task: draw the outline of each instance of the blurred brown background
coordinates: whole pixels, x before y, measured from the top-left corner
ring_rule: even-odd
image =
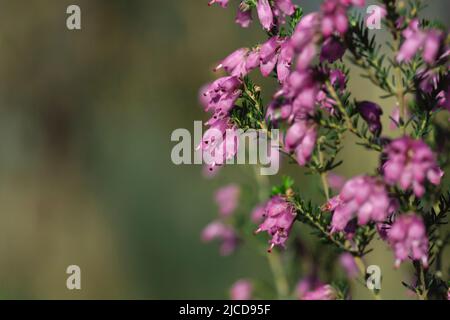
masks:
[[[234,24],[234,3],[228,10],[207,7],[207,0],[167,0],[163,1],[129,0],[0,0],[0,298],[226,298],[228,288],[237,278],[260,276],[271,281],[266,261],[245,245],[233,258],[220,258],[215,246],[201,244],[198,233],[217,214],[211,197],[215,188],[242,175],[237,168],[226,169],[216,181],[205,181],[201,175],[201,168],[196,166],[176,167],[170,162],[170,133],[177,128],[193,129],[193,121],[207,119],[197,101],[198,87],[214,78],[212,65],[236,48],[260,42],[265,36],[259,28],[244,30]],[[388,298],[404,298],[404,291],[398,282],[403,273],[392,271],[392,255],[381,244],[370,259],[385,269],[383,295]],[[372,155],[359,152],[360,158],[354,156],[356,148],[350,142],[345,154],[352,156],[339,172],[348,176],[372,170],[378,161]],[[66,267],[72,264],[80,265],[82,272],[82,291],[74,292],[66,290]],[[66,9],[69,4],[78,4],[82,11],[82,31],[69,31],[66,27]],[[307,196],[317,192],[315,182],[299,173],[296,167],[284,168],[295,176]],[[449,1],[431,1],[427,14],[446,22]],[[379,94],[363,81],[352,81],[357,98],[376,100]],[[319,1],[300,1],[306,12],[316,9]],[[263,90],[269,93],[275,88],[270,82],[262,81]],[[383,101],[387,118],[392,105]],[[364,299],[366,291],[357,295]]]

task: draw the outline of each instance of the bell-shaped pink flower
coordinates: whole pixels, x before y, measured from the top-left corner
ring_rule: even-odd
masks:
[[[268,31],[273,27],[274,19],[273,12],[268,0],[258,0],[257,5],[257,11],[260,22],[264,29]]]
[[[220,251],[221,255],[227,256],[234,252],[239,243],[239,239],[236,233],[233,228],[219,221],[215,221],[208,225],[202,232],[202,240],[205,242],[210,242],[214,240],[218,240],[221,242]]]
[[[236,209],[237,208],[240,194],[240,187],[235,184],[230,184],[217,190],[215,194],[215,201],[219,207],[219,211],[222,216],[227,217],[233,214]]]
[[[220,5],[221,7],[226,8],[228,4],[229,0],[210,0],[208,4],[210,6],[216,3]]]
[[[299,300],[334,300],[337,298],[335,290],[329,285],[324,284],[318,280],[316,276],[308,276],[299,281],[296,287],[296,295]]]
[[[315,125],[308,121],[301,120],[297,121],[288,129],[285,140],[285,147],[287,152],[294,152],[296,156],[298,164],[302,166],[306,165],[309,161],[315,148],[317,136],[317,130]]]
[[[351,221],[356,217],[358,225],[365,225],[371,222],[382,222],[386,220],[390,213],[390,200],[384,185],[374,178],[367,176],[359,176],[348,181],[342,189],[339,195],[333,198],[324,206],[324,210],[333,212],[331,227],[331,233],[344,231]]]
[[[339,256],[339,262],[342,267],[346,273],[348,278],[353,279],[353,278],[357,278],[359,274],[359,270],[354,257],[349,253],[344,253]]]
[[[252,22],[252,13],[250,9],[246,10],[243,10],[240,5],[238,8],[238,10],[235,22],[244,28],[248,28]]]
[[[269,241],[270,245],[269,252],[276,246],[285,247],[287,241],[291,230],[296,218],[296,211],[293,205],[284,198],[280,196],[275,196],[266,204],[264,216],[264,221],[255,232],[258,233],[265,231],[273,238]]]
[[[242,279],[233,284],[233,285],[230,290],[230,296],[231,300],[240,301],[252,300],[253,287],[252,283],[248,280],[246,279]]]
[[[428,267],[428,245],[429,243],[425,225],[422,218],[414,214],[410,214],[404,215],[398,217],[388,232],[388,240],[392,248],[393,248],[396,260],[394,266],[399,267],[401,263],[409,258],[413,260],[421,261],[424,267]]]
[[[415,140],[409,137],[404,137],[392,141],[386,149],[387,160],[383,166],[384,179],[388,184],[393,185],[398,184],[401,189],[405,191],[412,189],[414,193],[417,197],[422,197],[425,193],[425,183],[428,181],[435,185],[439,185],[444,172],[439,168],[434,154],[427,144],[421,140]]]

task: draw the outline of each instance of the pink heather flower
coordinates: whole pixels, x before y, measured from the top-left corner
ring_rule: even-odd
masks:
[[[259,205],[254,208],[251,214],[251,219],[255,224],[259,224],[264,220],[265,214],[265,210],[266,204],[262,205]]]
[[[430,94],[432,94],[434,90],[437,90],[440,80],[440,76],[438,71],[431,70],[425,69],[421,69],[417,71],[416,78],[419,82],[419,88],[424,92]]]
[[[226,8],[228,4],[229,0],[213,0],[209,1],[208,5],[210,6],[216,3],[220,5],[221,7]]]
[[[354,258],[350,253],[342,253],[339,258],[339,262],[342,267],[345,271],[347,275],[347,277],[351,279],[356,278],[357,278],[359,274],[359,270]]]
[[[296,156],[297,161],[300,166],[306,165],[309,161],[311,157],[315,147],[317,136],[317,130],[316,126],[312,123],[308,121],[303,120],[299,120],[294,123],[288,130],[286,134],[285,141],[285,148],[287,152],[294,152]]]
[[[344,90],[346,86],[346,75],[339,69],[328,70],[327,68],[323,68],[321,72],[322,76],[330,79],[330,83],[340,91]],[[334,115],[336,102],[336,101],[327,95],[327,89],[325,83],[321,88],[316,97],[316,102],[322,110],[326,110],[330,115]]]
[[[378,104],[372,102],[366,101],[358,103],[357,107],[360,114],[365,121],[368,125],[370,132],[376,135],[380,134],[382,129],[381,118],[383,112],[381,108]]]
[[[259,48],[260,68],[261,72],[264,77],[268,77],[272,72],[277,67],[277,75],[281,84],[286,80],[290,73],[290,68],[294,53],[288,41],[282,38],[276,37],[271,38]]]
[[[396,260],[394,265],[398,268],[402,262],[410,257],[413,260],[417,260],[421,261],[423,266],[426,268],[428,267],[428,245],[429,243],[426,232],[426,228],[424,224],[423,219],[415,214],[409,214],[407,215],[403,215],[397,218],[392,227],[388,232],[388,240],[394,251]]]
[[[327,61],[330,63],[332,63],[342,58],[346,50],[346,49],[342,42],[338,39],[333,37],[328,37],[324,42],[322,46],[320,58],[321,63],[322,62]]]
[[[233,214],[236,209],[237,208],[240,194],[240,186],[233,184],[220,188],[215,194],[215,201],[219,207],[219,211],[222,216],[227,217]]]
[[[328,183],[331,189],[335,190],[336,191],[340,191],[343,187],[345,185],[346,179],[345,177],[339,175],[332,172],[330,172],[327,177]]]
[[[217,115],[216,119],[225,117],[230,110],[234,107],[236,101],[242,93],[241,90],[242,84],[241,80],[237,77],[233,76],[226,76],[228,77],[223,77],[216,80],[212,83],[204,88],[202,92],[204,99],[202,99],[205,105],[205,111],[209,111],[211,110]]]
[[[231,300],[244,301],[253,299],[252,298],[253,286],[251,282],[245,279],[242,279],[233,284],[233,285],[230,290],[230,294]]]
[[[266,119],[276,126],[280,120],[287,120],[292,114],[292,106],[289,102],[284,100],[282,101],[278,99],[276,99],[271,102],[267,108],[266,115]]]
[[[400,188],[404,191],[412,189],[417,197],[422,197],[425,193],[425,189],[424,184],[428,181],[435,185],[439,185],[444,172],[439,168],[434,154],[426,143],[421,140],[414,140],[408,137],[404,137],[392,141],[386,150],[387,156],[387,160],[383,166],[384,178],[387,183],[391,185],[398,184]]]
[[[423,57],[425,61],[431,64],[432,63],[437,59],[442,41],[443,40],[443,36],[442,32],[435,30],[429,30],[425,39],[424,46]]]
[[[308,115],[312,115],[314,113],[318,92],[319,94],[319,87],[315,73],[311,70],[298,71],[297,70],[292,72],[283,84],[282,88],[276,95],[276,97],[281,96],[287,99],[292,107],[291,120],[292,121],[296,118],[304,118]]]
[[[205,228],[202,232],[202,240],[205,242],[210,242],[214,240],[218,240],[221,242],[220,251],[221,255],[225,256],[229,255],[234,252],[239,243],[239,239],[236,233],[233,228],[222,223],[222,222],[217,221],[213,222],[207,226]]]
[[[296,27],[293,34],[291,38],[291,43],[293,47],[299,54],[302,50],[310,44],[314,44],[315,38],[320,21],[320,16],[316,13],[311,13],[302,18]]]
[[[295,11],[295,6],[292,2],[291,0],[275,0],[274,3],[273,14],[277,17],[280,22],[284,24],[285,22],[285,17],[287,16],[291,16]]]
[[[348,8],[352,5],[360,6],[364,6],[365,1],[359,0],[325,0],[321,6],[321,10],[323,15],[321,23],[321,28],[323,36],[326,38],[330,36],[336,31],[339,35],[344,35],[348,29],[348,23],[347,12]]]
[[[249,51],[247,48],[242,48],[235,51],[225,58],[214,70],[215,71],[223,68],[226,72],[232,76],[239,77],[245,76],[247,74],[245,66],[245,59]]]
[[[237,50],[224,59],[214,70],[216,71],[223,68],[228,74],[232,76],[241,78],[245,76],[249,73],[254,69],[258,67],[260,62],[260,55],[258,51],[254,50],[250,50],[247,48],[242,48]]]
[[[401,111],[399,106],[397,105],[393,110],[390,117],[390,124],[389,128],[392,130],[394,130],[398,129],[400,125]],[[407,118],[402,120],[405,122],[409,121],[409,120],[411,116],[409,110],[408,110],[405,105],[405,117]]]
[[[252,22],[252,13],[250,9],[244,10],[241,5],[240,7],[239,5],[238,10],[235,22],[244,28],[248,28]]]
[[[270,245],[269,250],[270,253],[275,246],[285,247],[287,241],[291,230],[296,218],[296,211],[292,204],[282,197],[280,196],[276,196],[269,200],[265,208],[264,218],[265,218],[264,222],[259,227],[256,231],[257,234],[263,231],[268,233],[273,238],[269,241]]]
[[[299,281],[296,288],[296,293],[299,300],[333,300],[337,299],[335,290],[330,286],[326,285],[321,282],[314,276],[309,276]]]
[[[344,231],[351,221],[356,217],[358,225],[365,225],[371,222],[382,222],[386,220],[389,214],[390,205],[390,201],[386,190],[382,183],[371,177],[365,176],[359,176],[348,181],[344,186],[339,195],[333,198],[324,206],[324,210],[333,212],[331,227],[331,233]]]
[[[258,0],[257,5],[257,11],[260,22],[264,29],[268,31],[272,28],[274,22],[274,18],[271,6],[270,5],[268,0]]]
[[[405,39],[397,56],[397,62],[408,62],[421,50],[423,50],[423,58],[427,63],[431,64],[435,62],[439,54],[440,47],[443,40],[443,36],[442,32],[433,29],[426,31],[420,29],[419,23],[419,19],[413,19],[410,23],[407,29],[404,30],[402,34]]]

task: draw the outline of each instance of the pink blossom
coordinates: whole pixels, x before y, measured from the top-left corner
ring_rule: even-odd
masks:
[[[265,216],[265,210],[266,204],[262,204],[264,205],[259,205],[255,207],[252,211],[251,216],[252,221],[257,224],[260,224],[263,220]]]
[[[392,130],[396,130],[400,125],[401,115],[401,111],[399,106],[397,105],[393,110],[390,116],[390,124],[389,128]],[[405,105],[405,118],[407,118],[402,120],[405,122],[407,122],[410,118],[411,116],[409,110],[408,110]]]
[[[240,5],[238,8],[238,10],[235,22],[244,28],[248,28],[252,22],[252,13],[250,9],[245,10],[244,11]]]
[[[408,62],[421,50],[423,50],[423,58],[427,63],[431,64],[435,62],[438,56],[443,38],[442,32],[437,30],[432,29],[427,31],[421,30],[420,28],[418,19],[413,19],[410,23],[407,29],[404,30],[402,34],[405,39],[401,47],[397,56],[397,62]]]
[[[285,23],[285,17],[287,16],[291,16],[295,11],[295,6],[292,2],[291,0],[275,0],[274,3],[273,14],[277,17],[280,22],[281,19],[281,23]]]
[[[230,184],[217,190],[215,194],[215,201],[219,207],[219,211],[222,216],[227,217],[233,214],[236,209],[237,208],[240,194],[240,187],[234,184]]]
[[[288,129],[285,140],[285,148],[287,152],[294,152],[296,156],[297,161],[300,166],[306,165],[309,161],[311,157],[315,147],[317,136],[317,130],[316,126],[312,122],[304,120],[297,121]]]
[[[257,5],[257,11],[260,22],[264,29],[268,31],[273,27],[274,19],[273,12],[268,0],[258,0]]]
[[[345,184],[346,180],[346,178],[340,175],[330,172],[327,177],[328,183],[331,189],[335,190],[336,191],[340,191]]]
[[[202,240],[205,242],[210,242],[214,240],[218,240],[221,242],[220,251],[221,255],[225,256],[229,255],[234,252],[239,243],[239,239],[236,233],[232,227],[226,225],[219,221],[215,221],[206,226],[202,232]]]
[[[253,286],[251,282],[250,281],[245,279],[242,279],[233,284],[233,285],[230,290],[230,294],[231,300],[235,300],[239,301],[250,300],[252,299]]]
[[[259,54],[261,64],[260,65],[261,72],[263,76],[268,77],[272,72],[277,67],[277,75],[281,84],[286,80],[290,73],[290,69],[293,56],[293,52],[290,46],[289,42],[282,38],[277,37],[273,37],[270,39],[260,47]]]
[[[220,118],[224,118],[231,109],[233,108],[236,101],[239,97],[241,93],[242,82],[238,77],[232,76],[226,76],[218,79],[204,88],[201,93],[205,97],[201,100],[205,103],[205,111],[209,111],[212,110],[216,114],[216,119]]]
[[[242,48],[235,51],[225,58],[214,70],[215,71],[223,68],[228,74],[232,76],[241,78],[245,76],[249,73],[254,69],[258,67],[260,58],[258,51],[254,50],[250,50],[247,48]]]
[[[332,227],[331,232],[335,232],[344,231],[350,222],[356,217],[358,225],[365,225],[371,222],[382,222],[386,220],[389,214],[390,204],[390,200],[384,185],[374,178],[366,176],[359,176],[348,181],[344,186],[339,195],[333,198],[324,206],[324,210],[333,212],[331,225]]]
[[[426,232],[426,228],[422,218],[414,214],[410,214],[406,215],[403,215],[397,218],[392,227],[388,232],[388,240],[394,251],[396,260],[394,266],[399,267],[401,263],[410,257],[413,260],[417,260],[421,261],[424,267],[428,267],[428,240]]]
[[[224,8],[226,8],[228,4],[229,0],[213,0],[209,1],[208,5],[210,6],[216,3],[223,7]]]
[[[339,35],[344,35],[348,29],[348,23],[347,12],[348,8],[352,5],[360,6],[364,6],[365,1],[359,0],[325,0],[321,6],[321,10],[323,15],[321,23],[321,27],[322,33],[324,37],[330,37],[335,31]]]
[[[329,285],[322,284],[318,281],[311,278],[307,278],[299,282],[297,286],[297,294],[300,300],[336,300],[337,298],[336,292],[334,288]]]
[[[292,108],[290,120],[292,121],[296,118],[304,118],[314,113],[317,96],[319,92],[319,86],[315,73],[311,70],[305,70],[303,71],[293,71],[283,84],[282,88],[276,95],[275,97],[282,96],[288,100]]]
[[[442,177],[444,173],[439,167],[436,161],[436,157],[427,144],[420,140],[416,140],[406,137],[393,140],[386,150],[387,160],[383,166],[384,179],[388,184],[393,185],[398,184],[401,189],[405,191],[412,189],[417,197],[422,197],[425,193],[425,186],[426,180],[435,185],[439,185]]]
[[[281,196],[276,196],[270,199],[265,208],[264,218],[265,218],[264,222],[259,227],[255,233],[266,232],[273,238],[269,241],[270,245],[269,252],[276,246],[285,247],[287,241],[291,230],[296,218],[296,212],[294,206]]]
[[[359,273],[359,270],[357,264],[356,266],[355,258],[349,253],[342,253],[339,258],[339,262],[342,267],[345,271],[347,275],[348,278],[352,279],[358,277]]]

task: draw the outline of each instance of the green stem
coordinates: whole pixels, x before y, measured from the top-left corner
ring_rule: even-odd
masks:
[[[274,278],[275,285],[277,290],[278,298],[280,299],[284,299],[288,298],[289,294],[289,288],[287,280],[281,260],[280,256],[275,250],[269,254],[267,254],[267,258]]]
[[[326,171],[322,171],[320,174],[323,190],[326,197],[326,200],[329,201],[330,199],[329,189],[328,178],[328,172]],[[321,149],[321,144],[320,139],[318,145],[318,150],[320,166],[323,167],[324,165],[324,157],[323,153]]]
[[[425,271],[423,267],[421,266],[420,265],[419,283],[419,287],[417,291],[416,289],[416,294],[417,294],[420,300],[428,300],[428,290],[426,285],[425,276]]]

